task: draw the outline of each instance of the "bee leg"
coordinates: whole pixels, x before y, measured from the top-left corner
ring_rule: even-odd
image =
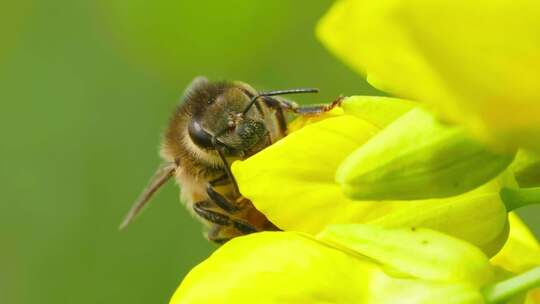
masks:
[[[230,240],[232,238],[220,234],[223,232],[223,226],[217,225],[215,225],[211,227],[206,236],[208,240],[218,244],[223,244]]]
[[[279,99],[271,97],[266,96],[262,97],[262,98],[266,105],[272,108],[277,109],[282,109],[286,111],[292,112],[299,115],[307,115],[305,116],[314,115],[318,115],[327,112],[340,105],[344,97],[340,96],[331,103],[330,104],[316,105],[299,106],[297,103],[283,99]]]
[[[214,186],[219,186],[231,184],[228,176],[226,173],[210,181],[209,182],[210,185],[216,187]]]
[[[193,208],[197,215],[206,220],[214,224],[222,225],[223,226],[227,226],[231,225],[231,221],[229,216],[225,214],[212,210],[212,203],[208,201],[200,201],[193,204]]]
[[[227,174],[225,174],[215,179],[208,182],[206,189],[207,194],[216,205],[225,211],[231,213],[238,211],[240,209],[236,204],[225,197],[220,193],[216,191],[214,187],[219,186],[228,185],[232,183]]]
[[[253,226],[244,220],[233,218],[226,214],[213,210],[209,207],[212,203],[208,201],[201,201],[193,204],[193,208],[196,213],[201,217],[206,220],[212,223],[223,226],[232,226],[240,232],[246,234],[247,234],[259,231]]]
[[[281,134],[287,134],[287,119],[284,113],[284,112],[283,108],[279,107],[275,108],[275,113],[278,123],[279,129]]]
[[[209,183],[208,185],[207,183],[206,191],[210,199],[220,208],[228,213],[233,213],[239,210],[239,208],[232,202],[221,194],[215,190],[211,183]]]
[[[232,223],[234,227],[235,228],[240,232],[244,234],[249,234],[254,233],[259,231],[259,230],[244,220],[234,219]]]
[[[225,156],[224,149],[226,147],[223,143],[219,142],[217,138],[219,134],[222,132],[218,132],[218,134],[215,134],[212,138],[212,143],[216,149],[220,158],[222,161],[224,166],[224,170],[233,186],[233,188],[235,192],[235,194],[240,195],[239,189],[235,179],[230,169],[229,163],[228,162]]]

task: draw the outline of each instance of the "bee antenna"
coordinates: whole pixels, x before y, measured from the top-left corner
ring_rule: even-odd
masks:
[[[296,89],[278,90],[266,92],[263,92],[259,93],[251,98],[250,102],[246,107],[242,113],[242,115],[245,115],[250,109],[257,100],[259,97],[270,96],[284,95],[291,94],[312,93],[318,93],[320,89],[314,88],[298,88]]]

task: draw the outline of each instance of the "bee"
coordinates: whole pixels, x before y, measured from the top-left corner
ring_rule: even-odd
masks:
[[[209,82],[205,77],[196,77],[185,91],[182,102],[175,111],[165,132],[161,147],[161,156],[164,162],[157,170],[150,183],[135,202],[120,226],[121,229],[128,225],[147,203],[156,191],[174,176],[181,189],[181,199],[187,206],[207,227],[207,239],[217,243],[223,243],[235,237],[259,231],[280,230],[257,210],[251,202],[240,194],[236,181],[230,170],[230,164],[235,160],[248,158],[287,135],[287,113],[294,113],[300,115],[316,115],[328,111],[340,103],[340,98],[328,105],[299,106],[294,102],[278,97],[279,95],[303,93],[317,93],[318,89],[308,88],[259,92],[246,83],[235,81]]]

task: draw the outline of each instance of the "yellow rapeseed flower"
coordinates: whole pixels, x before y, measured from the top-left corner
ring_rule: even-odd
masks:
[[[489,255],[495,254],[503,244],[507,235],[506,209],[499,195],[500,187],[513,181],[505,174],[472,191],[453,197],[410,201],[356,201],[346,196],[335,179],[337,169],[349,155],[367,142],[390,123],[414,107],[415,103],[398,99],[377,97],[350,97],[343,102],[343,114],[339,111],[332,113],[329,118],[320,119],[310,124],[292,123],[296,126],[304,125],[275,144],[246,160],[233,163],[232,168],[242,194],[251,200],[256,207],[281,229],[288,231],[299,231],[315,234],[331,224],[358,223],[372,223],[386,227],[415,226],[431,228],[459,237],[476,245]]]
[[[539,268],[530,269],[539,264],[538,255],[540,251],[537,241],[516,216],[512,214],[510,239],[501,252],[489,262],[486,256],[477,248],[466,242],[429,229],[408,227],[390,229],[369,225],[358,224],[329,226],[316,236],[295,232],[264,232],[236,238],[220,248],[188,274],[172,297],[170,304],[228,303],[439,303],[442,298],[445,303],[468,304],[479,303],[498,303],[504,300],[513,303],[540,304],[540,289],[527,289],[527,277],[538,281],[540,277]],[[506,274],[499,274],[498,267],[505,270]],[[520,280],[526,287],[514,283]]]
[[[363,0],[341,0],[336,2],[318,24],[317,33],[321,41],[335,54],[360,73],[367,75],[367,80],[375,86],[396,96],[424,102],[448,120],[466,125],[479,136],[500,142],[519,145],[540,151],[540,52],[540,2],[536,0],[469,1],[417,0],[410,1],[388,0],[367,1]]]
[[[192,270],[184,280],[172,298],[170,304],[225,303],[404,303],[435,303],[442,299],[447,303],[485,303],[480,288],[493,281],[493,270],[484,254],[475,247],[465,242],[434,231],[413,228],[385,229],[367,225],[342,225],[329,228],[316,238],[306,234],[290,232],[264,232],[234,239],[217,250],[212,256]]]
[[[537,240],[528,228],[513,211],[509,216],[510,231],[509,236],[503,248],[495,256],[491,258],[491,263],[496,266],[500,267],[506,271],[513,274],[518,274],[529,270],[540,265],[540,245]],[[526,304],[536,304],[540,303],[540,286],[531,290],[527,293]]]
[[[540,266],[540,245],[534,236],[523,222],[519,218],[516,214],[510,213],[509,218],[510,230],[510,234],[508,239],[501,251],[490,260],[495,264],[510,272],[519,273],[529,269],[535,266]]]
[[[328,48],[367,78],[371,84],[396,96],[420,101],[445,119],[435,119],[415,102],[389,97],[352,97],[345,99],[341,107],[321,116],[298,119],[290,124],[288,136],[246,160],[234,162],[231,168],[243,196],[251,200],[257,209],[284,232],[264,232],[236,238],[227,243],[189,273],[175,293],[170,303],[443,303],[540,303],[540,245],[514,213],[508,218],[507,211],[540,201],[539,153],[540,143],[540,3],[534,0],[471,1],[413,0],[338,0],[320,23],[316,32]],[[498,150],[494,152],[468,137],[455,123],[465,126],[481,139],[496,143]],[[507,170],[516,147],[530,149],[533,153],[522,150]]]

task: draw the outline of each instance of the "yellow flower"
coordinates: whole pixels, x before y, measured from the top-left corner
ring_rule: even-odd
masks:
[[[366,225],[341,225],[329,228],[316,238],[301,233],[287,232],[264,232],[234,239],[217,250],[213,255],[190,272],[172,297],[170,304],[195,303],[434,303],[443,299],[448,303],[485,303],[479,289],[493,280],[493,272],[486,256],[475,247],[463,241],[426,229],[384,229]]]
[[[414,226],[432,228],[466,240],[481,248],[489,255],[495,254],[503,244],[507,235],[506,209],[499,195],[501,186],[512,182],[506,174],[472,191],[453,197],[412,201],[355,201],[345,195],[340,184],[335,181],[336,172],[342,161],[393,121],[414,107],[415,103],[392,98],[352,97],[344,101],[343,113],[335,112],[329,117],[304,126],[270,147],[246,160],[233,163],[232,168],[242,194],[251,200],[256,207],[281,229],[288,231],[300,231],[316,235],[330,224],[371,223],[386,227]]]
[[[315,237],[297,232],[264,232],[236,238],[221,247],[187,275],[171,299],[170,304],[225,303],[430,303],[439,303],[443,298],[445,303],[496,303],[509,300],[513,303],[539,304],[539,289],[528,290],[540,281],[540,268],[530,268],[540,263],[534,255],[539,255],[538,243],[516,216],[511,216],[511,236],[503,250],[489,262],[488,258],[477,248],[466,242],[436,231],[422,228],[406,227],[392,229],[360,224],[338,225],[329,226]],[[497,267],[520,274],[501,277],[496,275]]]
[[[508,239],[502,249],[495,256],[491,258],[491,263],[496,266],[498,266],[510,273],[518,274],[531,269],[540,265],[540,245],[534,236],[531,232],[515,213],[510,213],[509,216],[510,231]],[[531,304],[536,304],[540,303],[540,286],[531,290],[527,294],[526,303]]]
[[[516,214],[510,212],[509,216],[510,232],[509,237],[503,248],[491,259],[492,263],[510,272],[519,273],[536,266],[540,266],[540,245],[528,228],[519,218]]]
[[[513,153],[496,153],[474,139],[470,138],[463,128],[442,124],[431,114],[417,107],[401,116],[346,158],[336,172],[336,180],[349,197],[360,200],[407,200],[448,197],[458,195],[477,188],[502,172],[512,161]]]
[[[512,165],[512,171],[514,172],[516,180],[520,187],[536,187],[540,186],[540,156],[528,151],[520,150],[517,154],[515,160]]]
[[[424,102],[448,120],[466,125],[481,137],[524,146],[540,151],[540,60],[540,4],[537,0],[495,1],[480,0],[476,1],[457,0],[453,1],[431,0],[398,1],[392,0],[364,1],[360,0],[343,0],[336,2],[317,27],[317,33],[322,42],[334,53],[359,72],[367,75],[368,81],[379,88],[400,97]]]
[[[440,303],[500,303],[540,303],[540,246],[516,215],[507,216],[507,210],[538,202],[540,193],[537,174],[538,155],[520,153],[517,160],[505,171],[513,156],[493,154],[475,141],[464,137],[465,133],[437,121],[411,101],[380,97],[353,97],[344,101],[343,106],[323,116],[297,120],[290,125],[291,134],[247,160],[234,162],[232,168],[242,194],[284,232],[263,232],[233,239],[188,274],[169,303]],[[336,3],[320,23],[317,31],[322,41],[336,54],[367,77],[370,83],[397,96],[421,101],[449,121],[465,125],[479,137],[511,147],[517,146],[540,151],[540,6],[535,0],[500,1],[382,0],[377,1],[341,0]]]
[[[374,212],[380,206],[361,205],[349,206],[350,200],[341,191],[339,185],[334,182],[334,176],[337,168],[344,158],[378,132],[380,124],[384,124],[387,118],[379,114],[380,108],[375,108],[376,117],[380,117],[381,121],[361,119],[351,115],[337,115],[311,124],[294,132],[246,161],[233,163],[232,169],[243,195],[252,200],[257,208],[283,229],[317,233],[333,219],[340,222],[339,217],[347,216],[344,209],[356,209],[363,214]],[[379,103],[391,106],[397,105],[402,106],[399,100],[374,98],[367,98],[367,103]],[[410,109],[403,105],[403,111]]]

